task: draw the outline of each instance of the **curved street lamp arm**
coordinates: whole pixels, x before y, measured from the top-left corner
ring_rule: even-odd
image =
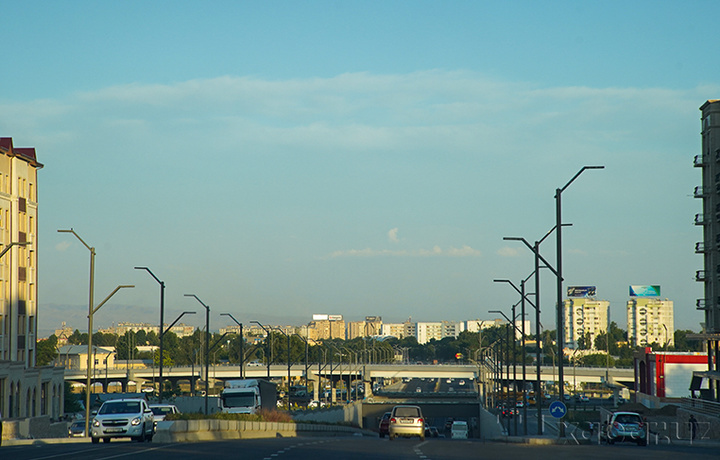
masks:
[[[93,314],[103,306],[116,292],[123,288],[133,288],[136,286],[132,285],[120,285],[115,288],[106,298],[95,307],[92,310],[91,314]]]

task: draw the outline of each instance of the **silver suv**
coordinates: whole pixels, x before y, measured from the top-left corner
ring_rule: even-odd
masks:
[[[128,437],[139,442],[151,441],[155,431],[154,415],[147,403],[144,399],[122,399],[107,401],[101,406],[91,423],[91,438],[93,443],[98,443],[100,439],[107,443],[112,438]]]

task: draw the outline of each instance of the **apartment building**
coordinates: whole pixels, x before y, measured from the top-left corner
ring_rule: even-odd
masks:
[[[105,329],[99,329],[99,332],[115,334],[119,336],[123,336],[128,332],[138,332],[143,331],[147,333],[154,332],[157,336],[159,333],[159,326],[147,323],[138,323],[120,322],[116,326]],[[164,325],[164,331],[172,332],[179,337],[191,336],[195,331],[195,327],[180,323],[174,325],[171,329],[167,329],[169,325],[167,324]]]
[[[346,326],[341,315],[313,315],[313,320],[307,325],[307,336],[309,340],[317,341],[318,340],[324,340],[336,338],[346,340]]]
[[[38,238],[38,191],[37,172],[44,166],[37,161],[35,148],[18,148],[14,146],[12,138],[0,137],[0,412],[4,418],[26,418],[46,415],[56,418],[62,414],[64,385],[62,368],[46,367],[36,367],[36,353],[38,302],[37,270]]]
[[[633,346],[644,347],[656,342],[661,346],[674,346],[674,323],[673,302],[667,299],[663,300],[647,297],[630,298],[627,304],[627,320],[628,342]]]
[[[381,335],[382,323],[382,317],[378,316],[366,316],[364,321],[347,322],[347,339],[351,340],[358,337],[369,337]]]
[[[418,322],[414,324],[416,333],[415,338],[419,344],[425,344],[432,340],[441,340],[443,337],[443,322]]]
[[[564,300],[564,313],[565,317],[564,334],[564,341],[569,348],[577,349],[579,340],[584,338],[589,342],[585,344],[585,348],[595,349],[595,340],[599,334],[603,334],[607,333],[609,322],[609,301],[583,297],[578,297]],[[533,332],[526,332],[529,334]]]

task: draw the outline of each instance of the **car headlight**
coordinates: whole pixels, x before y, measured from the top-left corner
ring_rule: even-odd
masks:
[[[93,418],[92,426],[97,427],[101,426],[100,425],[100,422],[98,420],[94,419]]]
[[[141,420],[138,416],[131,421],[131,425],[136,426],[140,424],[141,422]]]

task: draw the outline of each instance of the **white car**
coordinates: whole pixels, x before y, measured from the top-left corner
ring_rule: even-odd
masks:
[[[152,411],[154,415],[154,419],[156,422],[160,421],[164,421],[166,416],[169,414],[176,414],[181,413],[175,405],[167,404],[152,404],[149,406]]]
[[[155,422],[153,412],[144,399],[121,399],[106,401],[100,408],[90,424],[91,438],[93,443],[98,443],[101,438],[105,442],[109,442],[113,438],[129,438],[142,442],[146,441],[150,442],[155,432]]]

